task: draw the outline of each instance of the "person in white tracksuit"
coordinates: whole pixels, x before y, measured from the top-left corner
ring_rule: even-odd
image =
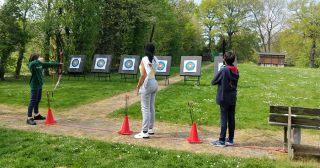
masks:
[[[137,87],[137,94],[141,94],[141,108],[143,120],[142,121],[142,131],[134,136],[134,138],[140,139],[141,138],[149,138],[149,135],[153,135],[154,133],[155,111],[155,99],[156,93],[158,89],[158,84],[155,78],[156,69],[158,65],[158,61],[156,57],[154,55],[155,50],[155,46],[151,43],[147,43],[144,48],[146,56],[143,57],[139,67],[141,76],[140,77]]]

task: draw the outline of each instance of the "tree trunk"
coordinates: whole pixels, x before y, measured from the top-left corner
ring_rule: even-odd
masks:
[[[314,68],[315,66],[315,57],[316,43],[316,39],[314,39],[313,38],[311,47],[310,52],[310,61],[309,66],[310,68]]]
[[[226,50],[231,50],[232,48],[232,37],[233,33],[228,33],[228,44]]]
[[[5,72],[5,68],[1,65],[0,66],[0,81],[4,81],[5,80],[4,76]]]
[[[46,31],[45,35],[44,48],[45,52],[44,50],[45,54],[45,60],[47,63],[50,59],[50,31],[48,31],[50,30]],[[44,71],[45,76],[49,76],[49,69],[47,68],[45,68]]]
[[[45,58],[44,58],[47,63],[50,59],[50,48],[51,42],[50,44],[51,32],[51,28],[47,28],[45,29],[44,46]],[[49,15],[51,11],[51,5],[52,1],[50,0],[48,0],[47,3],[47,15]],[[47,68],[44,69],[44,74],[45,76],[49,76],[49,69]],[[48,16],[46,16],[45,21],[52,18],[48,18]]]
[[[25,44],[22,44],[21,48],[19,50],[19,56],[17,62],[15,73],[15,78],[18,79],[20,75],[21,70],[22,62],[24,58],[25,46]]]
[[[268,32],[268,42],[267,40],[268,46],[268,51],[270,54],[271,48],[271,32]]]
[[[0,81],[4,81],[6,79],[4,78],[5,72],[5,68],[7,57],[2,57],[4,58],[0,59]]]
[[[56,51],[56,61],[60,62],[61,61],[59,56],[60,54],[61,51],[62,53],[62,48],[63,44],[61,34],[59,30],[56,30],[55,37],[56,35],[56,48],[57,46]]]

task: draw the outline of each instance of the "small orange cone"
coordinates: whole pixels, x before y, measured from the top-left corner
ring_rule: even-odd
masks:
[[[122,127],[120,131],[118,131],[119,134],[126,135],[131,135],[132,133],[132,132],[129,127],[129,122],[128,117],[126,114],[123,122]]]
[[[54,119],[51,108],[49,108],[48,111],[47,117],[46,118],[45,125],[52,125],[56,124],[56,121]]]
[[[188,140],[189,143],[202,143],[198,137],[197,127],[195,122],[193,122],[192,127],[190,133],[190,135],[187,140]]]

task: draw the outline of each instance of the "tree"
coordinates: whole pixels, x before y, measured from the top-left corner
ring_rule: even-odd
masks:
[[[253,25],[259,34],[264,52],[271,52],[271,49],[272,41],[275,37],[277,33],[281,31],[285,24],[287,12],[286,11],[286,1],[276,0],[255,0],[250,3],[250,10],[252,15],[253,21]]]
[[[27,43],[30,39],[30,36],[28,31],[27,30],[28,23],[27,18],[30,12],[32,13],[33,0],[23,0],[16,4],[18,9],[19,17],[18,17],[21,29],[22,30],[20,36],[20,43],[18,47],[19,54],[16,66],[15,75],[16,80],[19,77],[21,69],[22,62],[24,58],[25,48]]]
[[[221,26],[221,30],[223,33],[227,33],[228,37],[227,43],[227,47],[228,49],[232,49],[232,39],[235,34],[240,31],[241,28],[245,27],[247,16],[248,18],[249,6],[249,1],[247,0],[236,0],[238,1],[232,0],[220,0],[219,3],[217,10],[217,14],[219,21],[219,25]]]
[[[5,80],[4,76],[6,71],[7,61],[11,54],[16,48],[16,47],[20,42],[19,35],[21,35],[21,30],[19,25],[17,15],[18,17],[18,10],[16,5],[17,1],[12,0],[7,2],[6,2],[0,10],[0,80]]]
[[[320,8],[320,4],[318,1],[314,0],[307,0],[297,1],[298,0],[291,2],[290,7],[291,11],[295,12],[290,20],[290,27],[299,32],[302,36],[311,40],[311,43],[309,55],[309,67],[314,69],[315,65],[315,57],[317,44],[317,40],[320,36],[320,14],[319,12]]]
[[[218,5],[218,1],[216,0],[203,0],[200,6],[199,12],[199,16],[201,21],[204,28],[204,36],[207,43],[209,52],[211,52],[214,42],[214,37],[216,33],[215,31],[218,25],[217,26],[218,20],[217,13]]]

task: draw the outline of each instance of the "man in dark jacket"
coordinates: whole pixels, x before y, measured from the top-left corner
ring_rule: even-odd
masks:
[[[220,107],[220,122],[221,130],[219,140],[211,142],[212,145],[222,147],[226,145],[232,146],[234,143],[235,118],[235,111],[237,95],[237,87],[239,76],[239,72],[236,66],[232,65],[235,60],[235,55],[231,52],[227,52],[224,56],[224,62],[226,66],[222,67],[221,69],[212,81],[212,85],[218,85],[218,88],[216,98],[216,102]],[[227,127],[228,125],[229,135],[227,142],[226,141],[226,133]]]

